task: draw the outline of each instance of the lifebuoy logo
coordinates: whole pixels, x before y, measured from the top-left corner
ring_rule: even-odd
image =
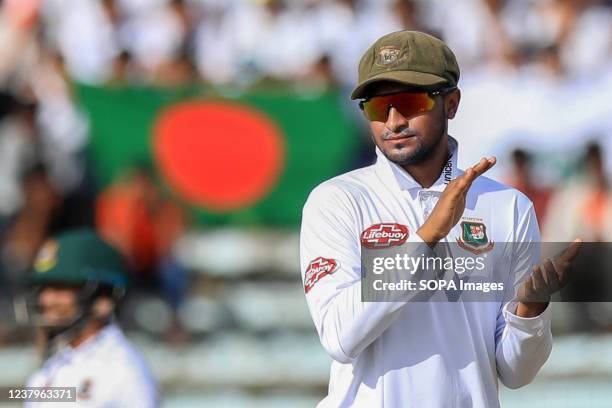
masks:
[[[320,279],[335,272],[338,268],[338,261],[321,257],[319,257],[311,261],[306,270],[305,275],[305,293],[308,293]]]
[[[395,223],[383,223],[377,224],[371,226],[362,232],[361,237],[361,242],[362,246],[372,249],[384,248],[401,245],[406,241],[409,235],[409,231],[407,227],[403,225]]]

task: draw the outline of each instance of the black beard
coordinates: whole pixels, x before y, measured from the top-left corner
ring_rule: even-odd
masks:
[[[400,166],[413,165],[423,163],[431,157],[433,151],[438,147],[447,131],[447,125],[446,120],[443,120],[441,128],[433,142],[428,144],[423,143],[421,139],[417,139],[418,144],[416,150],[409,154],[394,154],[383,149],[381,150],[387,159]]]

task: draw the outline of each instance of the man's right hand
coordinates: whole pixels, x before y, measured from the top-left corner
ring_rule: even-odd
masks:
[[[452,180],[447,186],[440,197],[431,214],[424,224],[417,230],[417,234],[426,242],[431,245],[436,243],[448,235],[451,230],[458,222],[463,214],[465,208],[467,193],[474,180],[496,164],[496,158],[492,157],[488,159],[482,158],[479,163],[467,169],[464,174]]]

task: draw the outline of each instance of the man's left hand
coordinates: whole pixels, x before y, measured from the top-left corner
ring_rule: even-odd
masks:
[[[555,293],[565,286],[569,280],[569,269],[572,261],[578,254],[582,241],[576,238],[561,255],[555,258],[546,260],[541,264],[533,268],[533,272],[529,278],[520,286],[518,293],[518,300],[517,315],[521,317],[535,317],[542,313],[548,305],[551,295]]]

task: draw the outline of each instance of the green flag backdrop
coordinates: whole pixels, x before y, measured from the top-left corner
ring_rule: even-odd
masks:
[[[76,87],[78,97],[89,118],[91,130],[90,152],[95,173],[101,187],[108,185],[126,170],[145,159],[153,162],[162,181],[176,197],[192,208],[196,222],[202,225],[296,225],[299,221],[302,206],[310,190],[320,182],[347,170],[355,160],[359,141],[353,125],[343,110],[337,93],[298,94],[287,91],[271,90],[221,95],[206,88],[121,88],[80,86]]]

